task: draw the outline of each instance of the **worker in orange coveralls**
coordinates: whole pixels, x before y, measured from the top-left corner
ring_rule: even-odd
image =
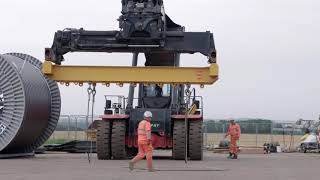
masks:
[[[147,165],[149,172],[151,172],[155,171],[153,168],[152,159],[153,153],[153,149],[151,141],[151,124],[152,114],[150,111],[146,111],[144,114],[144,119],[139,123],[138,128],[138,147],[139,151],[136,157],[133,158],[129,163],[129,169],[132,171],[134,169],[134,165],[141,160],[146,156],[147,161]]]
[[[230,123],[227,134],[224,136],[226,137],[230,136],[230,142],[229,157],[227,158],[233,159],[237,159],[238,157],[238,152],[237,141],[239,140],[241,133],[240,125],[236,123],[235,122],[234,120],[230,120]]]

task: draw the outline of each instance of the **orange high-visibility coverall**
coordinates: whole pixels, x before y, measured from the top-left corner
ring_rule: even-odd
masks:
[[[241,134],[241,130],[239,124],[233,124],[235,125],[230,124],[230,126],[229,126],[227,135],[230,135],[230,153],[235,154],[239,153],[238,152],[237,142],[239,139]]]
[[[151,141],[151,125],[150,121],[144,120],[143,120],[139,123],[138,130],[138,147],[139,151],[137,155],[132,161],[135,163],[141,160],[146,156],[148,167],[150,169],[152,169],[152,161],[153,149]]]

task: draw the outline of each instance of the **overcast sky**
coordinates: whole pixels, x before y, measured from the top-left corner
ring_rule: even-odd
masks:
[[[320,0],[199,0],[195,1],[165,0],[166,13],[177,23],[185,26],[187,31],[205,31],[209,30],[214,33],[219,63],[221,69],[220,80],[215,84],[197,92],[205,97],[205,118],[249,117],[256,118],[266,118],[277,120],[317,119],[320,113]],[[70,27],[94,30],[113,30],[119,28],[116,19],[120,16],[121,4],[119,0],[1,0],[0,19],[0,53],[21,52],[43,59],[44,48],[51,46],[55,31]],[[131,58],[130,54],[112,54],[78,53],[67,55],[65,64],[110,65],[130,65]],[[73,86],[66,88],[61,86],[62,98],[62,114],[85,114],[87,97],[85,88]],[[104,94],[127,94],[127,88],[110,87],[112,88],[98,87],[96,114],[102,114],[104,103]],[[182,60],[183,66],[206,66],[206,57],[199,55],[183,55]]]

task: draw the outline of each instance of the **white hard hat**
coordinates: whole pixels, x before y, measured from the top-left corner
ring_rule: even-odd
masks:
[[[152,113],[150,111],[146,111],[144,114],[144,117],[147,118],[152,118]]]

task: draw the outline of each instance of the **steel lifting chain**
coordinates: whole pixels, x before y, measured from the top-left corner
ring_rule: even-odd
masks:
[[[185,92],[186,98],[185,115],[185,162],[187,165],[188,161],[188,119],[189,107],[191,96],[192,93],[190,89],[192,85],[188,84],[187,83]]]
[[[87,111],[86,119],[87,133],[86,138],[88,143],[89,139],[89,132],[91,135],[92,131],[92,127],[94,119],[94,108],[96,92],[96,84],[93,84],[89,83],[89,85],[87,89],[88,96]],[[88,161],[90,163],[91,163],[93,147],[93,141],[91,137],[90,140],[90,151],[87,151]],[[91,104],[91,126],[89,129],[89,125],[90,107],[90,102]]]
[[[92,97],[91,115],[91,122],[90,133],[92,136],[93,132],[93,125],[92,127],[94,120],[94,107],[95,103],[96,89],[96,84],[93,84]],[[90,140],[90,160],[91,160],[93,152],[93,137],[91,137]]]

